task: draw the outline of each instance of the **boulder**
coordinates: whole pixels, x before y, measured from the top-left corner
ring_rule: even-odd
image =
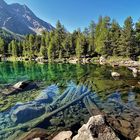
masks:
[[[45,89],[38,95],[34,101],[32,101],[22,104],[24,103],[18,103],[13,107],[11,108],[10,113],[12,121],[16,123],[23,123],[38,117],[44,114],[45,112],[50,110],[49,106],[47,109],[46,105],[51,103],[57,96],[57,95],[59,92],[59,90],[57,86],[56,85],[52,85],[50,86],[49,86]],[[20,85],[19,83],[17,86]]]
[[[85,124],[78,130],[78,134],[75,136],[74,136],[72,140],[119,140],[119,139],[116,135],[114,131],[108,126],[106,125],[104,117],[102,115],[99,115],[91,117],[87,123],[88,124]]]
[[[35,84],[37,83],[33,83],[30,81],[21,81],[12,86],[9,86],[7,90],[9,91],[7,92],[2,92],[6,95],[9,95],[17,93],[24,91],[31,90],[39,87]]]
[[[37,85],[36,84],[31,82],[32,81],[21,81],[17,83],[13,86],[13,88],[18,89],[24,90],[25,89],[30,89],[37,88]]]
[[[121,126],[127,128],[131,126],[131,123],[128,121],[124,120],[120,120],[120,124],[123,125]]]
[[[78,63],[78,59],[75,57],[71,58],[67,61],[72,64],[77,64]]]
[[[117,72],[111,72],[111,76],[114,77],[120,77],[121,75]]]
[[[25,104],[17,106],[17,108],[12,109],[10,113],[11,117],[11,119],[13,122],[18,124],[19,123],[24,123],[40,116],[44,114],[46,110],[45,111],[45,107],[40,106],[36,107],[35,103],[34,105],[32,104],[27,104],[23,105]]]
[[[53,140],[71,140],[72,132],[70,131],[63,131],[61,132],[52,139]]]
[[[32,140],[41,140],[41,138],[35,138]]]
[[[128,67],[129,71],[130,70],[135,74],[139,73],[138,72],[137,68],[133,67]]]
[[[136,139],[134,140],[140,140],[140,136],[136,137]]]
[[[106,61],[105,57],[101,56],[99,60],[99,62],[102,66],[103,65],[107,62]]]

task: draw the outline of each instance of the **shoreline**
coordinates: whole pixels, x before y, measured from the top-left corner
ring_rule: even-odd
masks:
[[[49,62],[48,59],[44,59],[43,57],[39,57],[35,59],[23,58],[20,57],[16,58],[8,57],[10,58],[2,58],[0,62],[36,62],[41,64],[54,63],[61,63],[78,64],[93,64],[108,65],[114,67],[133,67],[137,68],[140,67],[140,61],[136,61],[132,60],[129,58],[122,58],[122,59],[118,57],[118,59],[112,59],[112,56],[111,59],[106,59],[102,57],[98,58],[100,57],[95,57],[91,58],[89,57],[85,58],[81,58],[80,62],[76,57],[65,58],[59,59],[60,58],[56,59],[52,60],[54,61]]]

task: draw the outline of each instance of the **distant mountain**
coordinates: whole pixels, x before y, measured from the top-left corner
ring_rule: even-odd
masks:
[[[17,3],[12,4],[8,5],[4,0],[0,0],[0,27],[8,30],[17,34],[23,35],[31,33],[35,33],[39,34],[44,30],[50,31],[51,30],[55,28],[50,24],[40,19],[25,5],[21,5]]]

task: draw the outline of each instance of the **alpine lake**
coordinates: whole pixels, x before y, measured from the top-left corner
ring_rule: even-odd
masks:
[[[11,140],[20,135],[36,127],[46,129],[48,132],[48,139],[51,139],[51,137],[61,131],[66,130],[70,130],[75,134],[82,124],[86,123],[90,116],[96,115],[99,110],[109,115],[114,116],[124,116],[130,118],[130,115],[132,115],[132,110],[135,111],[135,114],[139,113],[140,107],[140,76],[134,77],[131,72],[125,67],[117,67],[103,66],[96,64],[60,64],[56,63],[52,64],[42,64],[31,62],[0,62],[0,130],[0,140]],[[20,81],[30,81],[36,84],[38,88],[31,89],[6,96],[4,93],[8,91],[8,87],[14,85]],[[121,74],[121,77],[117,78],[113,78],[111,75],[111,71],[115,71]],[[132,117],[135,119],[136,115]]]

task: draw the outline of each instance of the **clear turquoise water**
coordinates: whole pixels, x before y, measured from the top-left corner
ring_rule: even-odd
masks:
[[[7,124],[3,119],[3,114],[10,110],[14,106],[19,102],[25,103],[34,101],[37,96],[42,92],[42,90],[53,84],[58,86],[60,97],[67,88],[67,86],[71,81],[75,86],[82,85],[89,88],[93,94],[88,98],[85,99],[84,103],[80,102],[64,110],[63,113],[61,112],[50,118],[49,122],[46,122],[45,126],[49,126],[44,128],[46,129],[50,130],[50,134],[53,133],[56,128],[62,129],[70,129],[75,128],[75,123],[78,126],[83,123],[89,118],[91,114],[84,105],[86,101],[90,99],[96,101],[100,109],[104,109],[108,108],[107,104],[105,108],[99,105],[103,102],[105,107],[106,102],[108,101],[110,97],[120,102],[120,98],[123,103],[126,104],[130,103],[130,105],[138,107],[140,106],[140,86],[138,83],[140,79],[139,76],[134,78],[132,74],[128,69],[123,67],[121,68],[112,68],[108,66],[102,66],[94,64],[88,64],[84,65],[76,64],[78,65],[68,64],[41,64],[25,62],[13,62],[15,63],[7,62],[0,62],[0,88],[1,92],[0,99],[0,123],[2,127],[0,131],[10,128],[18,126],[18,124],[11,124],[7,125]],[[12,85],[23,80],[30,80],[35,83],[40,87],[37,89],[20,93],[6,97],[2,93],[7,87],[7,85]],[[119,72],[122,76],[118,79],[111,78],[111,70]],[[1,135],[1,139],[6,139],[11,136],[15,132],[12,132],[6,135],[2,133]],[[57,109],[66,104],[70,101],[68,100],[64,100],[64,104],[59,103],[57,107],[52,110],[53,111]],[[42,128],[44,124],[40,124],[41,129]],[[91,106],[95,106],[91,102]],[[61,120],[66,120],[65,123]],[[117,92],[118,90],[119,94],[116,94]]]

